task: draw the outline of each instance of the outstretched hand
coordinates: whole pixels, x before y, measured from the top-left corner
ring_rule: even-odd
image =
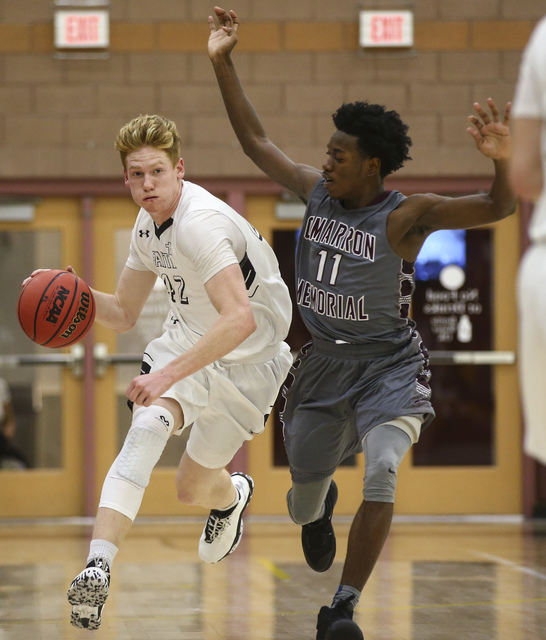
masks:
[[[499,113],[492,99],[488,97],[487,102],[491,112],[491,118],[478,102],[473,104],[479,117],[473,116],[468,117],[469,121],[472,122],[475,128],[470,127],[466,130],[473,136],[477,149],[487,157],[493,160],[509,159],[511,152],[511,138],[509,126],[511,107],[511,102],[507,103],[504,119],[501,122]]]
[[[208,21],[210,29],[210,35],[208,43],[208,49],[209,57],[213,58],[216,55],[230,53],[237,43],[237,33],[239,26],[239,20],[235,12],[231,10],[228,12],[217,6],[214,8],[215,16],[209,16]]]

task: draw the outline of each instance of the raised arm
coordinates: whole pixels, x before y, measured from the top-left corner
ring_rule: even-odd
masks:
[[[509,163],[511,155],[511,139],[509,125],[511,104],[507,104],[505,115],[502,120],[492,99],[487,100],[491,116],[478,103],[474,105],[479,117],[473,116],[468,117],[475,127],[466,129],[474,139],[477,149],[494,163],[495,174],[490,192],[460,197],[449,197],[432,194],[422,194],[410,196],[388,220],[388,236],[392,247],[400,256],[410,261],[415,259],[423,243],[430,234],[441,229],[465,229],[496,222],[516,212],[517,199],[509,181]]]
[[[493,100],[489,98],[487,102],[491,115],[478,103],[473,104],[478,116],[468,116],[475,128],[470,127],[466,130],[474,139],[478,151],[493,161],[495,173],[492,185],[488,194],[481,194],[460,198],[447,198],[433,206],[428,215],[423,217],[422,222],[427,222],[437,229],[469,228],[498,221],[514,213],[516,209],[516,198],[509,181],[509,164],[511,156],[512,141],[509,126],[511,110],[511,103],[507,103],[503,120]]]
[[[234,11],[227,12],[219,7],[215,7],[215,16],[209,16],[210,35],[208,43],[208,50],[231,124],[245,154],[270,178],[302,199],[306,200],[313,186],[322,174],[318,169],[305,165],[295,163],[270,141],[257,114],[242,88],[230,55],[238,40],[239,19]]]

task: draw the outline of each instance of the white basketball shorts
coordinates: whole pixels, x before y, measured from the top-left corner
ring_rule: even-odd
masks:
[[[176,400],[181,406],[184,416],[184,424],[174,435],[180,435],[185,428],[192,426],[186,450],[193,460],[204,467],[214,469],[225,467],[232,459],[243,443],[264,430],[266,421],[292,363],[292,357],[287,343],[280,342],[278,355],[269,361],[255,364],[229,364],[219,361],[207,366],[194,374],[175,383],[163,396]],[[179,332],[175,343],[168,331],[148,344],[143,357],[144,368],[152,372],[162,368],[192,346],[189,340],[185,350],[184,339]]]

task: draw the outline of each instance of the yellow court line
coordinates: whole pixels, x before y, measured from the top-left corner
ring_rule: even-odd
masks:
[[[282,580],[289,580],[290,576],[269,559],[263,558],[256,558],[257,562],[267,569],[271,573],[276,577]]]

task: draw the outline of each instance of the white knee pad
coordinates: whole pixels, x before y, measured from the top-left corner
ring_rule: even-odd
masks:
[[[166,445],[168,439],[174,427],[174,417],[168,410],[158,405],[147,407],[138,406],[133,413],[133,420],[121,451],[110,469],[104,482],[99,507],[107,507],[120,512],[133,520],[137,515],[145,489],[148,485],[153,469],[157,463]]]

